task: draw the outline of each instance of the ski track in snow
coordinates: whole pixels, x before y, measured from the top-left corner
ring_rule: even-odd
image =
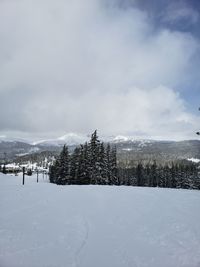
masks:
[[[83,223],[85,230],[85,235],[81,243],[79,248],[78,249],[75,254],[75,259],[76,267],[82,266],[80,264],[80,257],[79,257],[81,253],[81,252],[86,245],[87,243],[87,241],[89,237],[89,222],[88,224],[87,219],[86,221],[84,218]]]

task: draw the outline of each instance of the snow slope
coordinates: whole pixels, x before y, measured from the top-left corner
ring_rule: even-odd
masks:
[[[40,176],[38,184],[35,177],[26,177],[25,186],[21,186],[21,176],[16,177],[0,174],[0,267],[7,267],[200,267],[200,214],[199,210],[200,204],[200,191],[129,187],[101,186],[59,186],[51,184]]]

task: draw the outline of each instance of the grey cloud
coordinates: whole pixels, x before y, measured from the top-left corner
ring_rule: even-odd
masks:
[[[57,133],[72,131],[79,132],[88,132],[98,127],[103,133],[129,133],[140,132],[149,135],[164,135],[168,128],[172,128],[176,136],[180,131],[182,135],[187,134],[185,128],[190,127],[194,128],[198,119],[185,111],[185,105],[179,95],[175,93],[175,88],[180,88],[184,78],[188,83],[193,77],[190,73],[197,67],[192,65],[192,59],[198,51],[199,47],[198,41],[190,35],[177,32],[172,32],[166,29],[156,31],[146,13],[134,8],[124,10],[116,6],[104,6],[101,1],[95,0],[41,1],[23,0],[19,1],[0,1],[0,98],[1,104],[0,109],[1,131],[20,131],[38,134]],[[170,94],[168,105],[162,105],[163,97],[167,98]],[[166,123],[162,123],[164,118]]]

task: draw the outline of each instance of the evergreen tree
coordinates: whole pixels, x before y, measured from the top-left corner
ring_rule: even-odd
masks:
[[[86,142],[83,147],[83,156],[84,162],[83,160],[84,166],[84,179],[86,184],[90,184],[92,182],[90,182],[89,165],[90,167],[89,163],[90,165],[89,156],[89,150],[88,143]]]
[[[194,178],[195,184],[195,189],[196,189],[200,190],[200,176],[196,170],[195,173],[195,180]]]
[[[72,184],[76,184],[78,180],[79,164],[80,152],[80,148],[78,147],[77,146],[74,150],[74,151],[71,157],[70,172],[70,183]]]
[[[105,162],[105,167],[106,175],[108,183],[109,184],[111,185],[112,184],[111,177],[111,154],[110,156],[111,152],[111,148],[109,142],[106,147]]]
[[[104,143],[102,143],[100,144],[99,157],[99,161],[100,173],[100,177],[99,184],[105,185],[109,183],[109,180],[108,180],[106,168],[107,168],[106,159],[106,155],[105,150]]]
[[[111,179],[113,184],[115,185],[119,185],[119,181],[117,175],[117,153],[116,146],[115,146],[111,149],[110,158],[110,163]]]
[[[152,187],[156,187],[158,185],[157,170],[157,165],[155,160],[154,162],[151,166],[150,171],[150,182],[149,186]]]
[[[142,163],[139,163],[137,166],[136,171],[137,185],[138,186],[144,186],[144,180],[143,171],[143,167]]]
[[[176,188],[184,188],[184,170],[182,162],[181,164],[176,164]]]
[[[58,160],[55,160],[53,164],[50,166],[49,171],[49,177],[50,183],[56,183],[58,175],[59,164]]]
[[[170,183],[169,174],[170,170],[168,164],[164,164],[166,165],[164,166],[162,171],[163,173],[163,177],[162,182],[163,180],[162,187],[168,188],[169,186],[170,188]]]
[[[177,184],[176,177],[176,168],[173,162],[172,165],[172,166],[170,170],[171,174],[171,188],[176,188]]]
[[[145,186],[150,186],[150,165],[149,162],[146,166],[145,171],[145,175],[144,173],[145,179],[144,178],[145,181]]]
[[[89,163],[89,168],[90,180],[91,184],[97,184],[100,177],[100,165],[99,158],[100,142],[97,135],[97,130],[95,130],[95,131],[92,135],[89,144],[89,149],[88,153]]]
[[[50,165],[49,168],[49,179],[50,183],[54,183],[54,170],[52,169],[54,169],[53,165]]]
[[[2,173],[6,174],[7,172],[5,163],[3,166]]]
[[[79,184],[88,184],[90,183],[90,179],[88,173],[87,156],[88,158],[87,151],[87,146],[85,143],[85,146],[81,145],[80,147],[80,151],[78,161],[78,168],[77,179],[76,183]]]
[[[68,148],[65,144],[60,154],[60,156],[58,162],[58,176],[56,182],[58,184],[68,184],[69,182],[69,157]]]

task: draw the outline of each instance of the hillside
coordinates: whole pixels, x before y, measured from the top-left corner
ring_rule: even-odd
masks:
[[[116,146],[117,146],[118,156],[121,162],[128,160],[136,161],[137,162],[141,160],[148,162],[151,160],[155,160],[159,163],[165,162],[185,159],[192,158],[200,158],[200,140],[171,141],[166,141],[144,140],[137,140],[133,141],[127,140],[128,141],[115,142]]]
[[[34,157],[42,152],[48,152],[53,153],[56,155],[59,150],[60,152],[61,147],[60,146],[46,145],[41,144],[37,145],[30,144],[25,142],[13,141],[0,141],[0,162],[3,163],[5,159],[7,162],[11,162],[14,160],[20,161],[20,159],[31,160],[32,157]]]
[[[21,185],[21,176],[12,176],[0,174],[0,266],[5,267],[103,267],[180,267],[198,267],[200,263],[200,230],[199,226],[200,216],[199,210],[200,200],[199,191],[150,188],[103,186],[57,186],[53,184],[49,184],[47,180],[40,178],[37,184],[35,176],[26,177],[25,186]]]
[[[166,141],[144,140],[139,140],[129,139],[124,137],[125,138],[112,138],[108,141],[117,147],[118,158],[120,162],[133,161],[137,162],[141,160],[148,162],[151,160],[155,160],[160,163],[191,158],[200,158],[200,140],[172,141]],[[3,163],[6,155],[6,160],[9,162],[15,161],[16,162],[31,161],[35,158],[37,161],[42,158],[44,158],[49,155],[52,156],[52,155],[56,156],[61,150],[62,146],[66,143],[69,147],[69,151],[73,151],[74,148],[80,144],[82,140],[79,136],[76,139],[73,135],[73,138],[68,136],[68,138],[62,139],[57,140],[45,141],[39,143],[31,144],[25,142],[19,141],[0,141],[0,162]]]

